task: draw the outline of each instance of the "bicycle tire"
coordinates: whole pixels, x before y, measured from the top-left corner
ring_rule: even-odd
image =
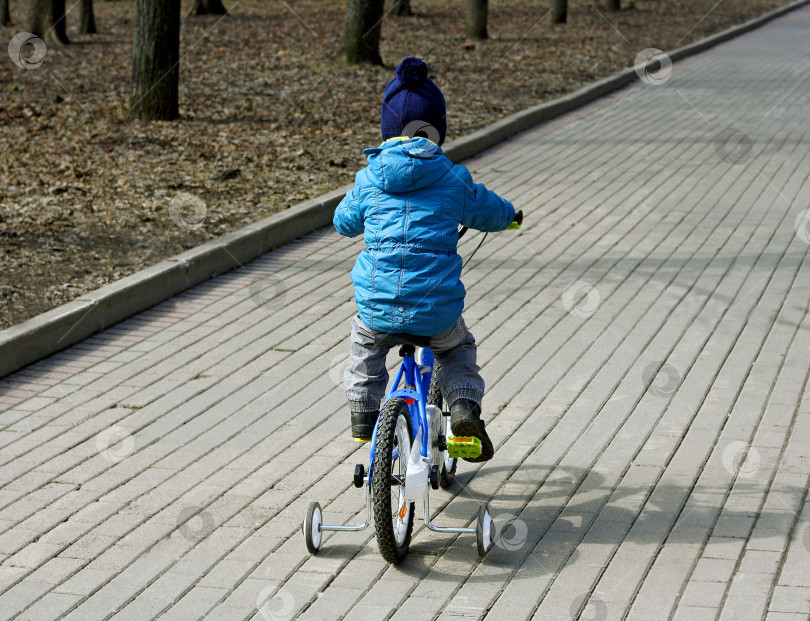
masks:
[[[322,541],[322,532],[319,530],[322,523],[322,510],[318,502],[312,502],[309,506],[303,525],[303,533],[305,537],[306,546],[309,552],[314,555],[317,554],[320,549]]]
[[[491,517],[488,511],[487,505],[481,505],[478,512],[476,524],[477,546],[478,556],[483,558],[489,551],[492,547],[494,542],[492,536],[493,526]]]
[[[455,458],[448,459],[452,466],[448,467],[447,463],[446,452],[441,452],[440,457],[441,463],[439,471],[439,484],[440,488],[445,489],[451,486],[455,478],[455,474],[458,460]],[[441,392],[439,379],[441,368],[438,362],[434,362],[434,369],[429,389],[428,400],[428,405],[436,405],[441,411],[443,406],[443,396]],[[445,416],[442,427],[446,430],[447,424],[447,418]]]
[[[405,516],[401,517],[393,505],[392,488],[396,488],[397,501],[396,506],[401,508],[405,507],[404,486],[392,485],[393,454],[395,448],[400,449],[399,436],[404,433],[408,439],[408,448],[413,442],[413,437],[408,406],[402,398],[394,398],[387,402],[380,413],[377,431],[371,488],[376,537],[381,555],[389,563],[398,564],[406,557],[409,548],[414,520],[414,502],[408,503]],[[403,475],[403,481],[408,458],[408,450],[398,456],[397,473]]]
[[[428,405],[436,405],[441,411],[443,406],[443,398],[440,387],[439,380],[439,375],[441,368],[438,362],[434,362],[434,367],[428,394]]]

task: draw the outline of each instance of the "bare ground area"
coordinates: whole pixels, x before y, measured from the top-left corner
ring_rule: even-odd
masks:
[[[331,0],[280,2],[249,0],[226,2],[231,15],[182,18],[180,121],[132,124],[123,119],[129,93],[134,1],[95,2],[98,35],[76,35],[76,7],[68,16],[69,47],[48,50],[44,63],[36,70],[19,69],[3,55],[0,72],[0,328],[13,325],[177,253],[351,181],[364,162],[362,148],[378,144],[381,94],[394,66],[408,54],[424,58],[448,102],[448,141],[537,103],[552,99],[631,64],[643,48],[670,50],[784,5],[788,0],[637,0],[619,13],[602,13],[589,2],[572,1],[567,25],[548,25],[545,2],[498,0],[490,2],[489,41],[474,44],[464,39],[464,1],[413,0],[414,17],[385,17],[381,52],[388,68],[345,66],[337,52],[345,5]],[[171,200],[181,193],[193,194],[205,203],[205,219],[198,228],[179,226],[170,215]],[[12,0],[13,26],[0,29],[3,52],[11,37],[25,28],[22,5]]]

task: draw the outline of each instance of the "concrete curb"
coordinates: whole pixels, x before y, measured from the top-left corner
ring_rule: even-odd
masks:
[[[335,207],[352,185],[348,185],[299,204],[282,213],[274,215],[133,274],[20,324],[0,332],[0,378],[42,358],[66,348],[124,319],[159,303],[195,285],[240,266],[277,247],[329,224]],[[449,144],[443,151],[454,163],[469,158],[523,131],[589,103],[638,79],[635,69],[629,68],[610,75],[561,98],[523,110]],[[668,54],[673,62],[700,52],[759,27],[772,20],[808,4],[810,0],[798,0],[790,4],[694,43],[678,48]]]

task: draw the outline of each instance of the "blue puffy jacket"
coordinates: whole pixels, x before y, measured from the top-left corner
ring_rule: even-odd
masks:
[[[407,333],[430,336],[450,330],[463,311],[465,290],[460,280],[462,261],[457,252],[458,224],[483,231],[502,231],[513,221],[515,214],[512,204],[480,184],[474,184],[467,168],[452,163],[435,144],[424,138],[397,137],[388,140],[378,147],[365,149],[370,164],[356,174],[355,187],[345,196],[334,212],[334,226],[340,234],[351,237],[364,233],[366,247],[359,256],[352,271],[356,302],[361,319],[372,330],[391,333]]]

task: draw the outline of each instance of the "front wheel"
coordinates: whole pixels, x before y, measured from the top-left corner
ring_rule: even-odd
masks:
[[[455,474],[457,466],[457,458],[451,458],[446,450],[439,452],[439,486],[443,489],[450,487],[455,479]],[[441,368],[437,361],[435,362],[429,390],[428,403],[437,406],[441,411],[443,404],[443,397],[440,387],[440,378]],[[439,432],[447,438],[448,417],[442,414],[442,419]]]
[[[407,463],[413,440],[409,408],[402,398],[394,398],[387,402],[380,413],[377,430],[371,487],[376,535],[380,553],[387,562],[399,564],[407,555],[413,527],[414,511],[414,502],[407,502],[405,495],[405,478]]]

